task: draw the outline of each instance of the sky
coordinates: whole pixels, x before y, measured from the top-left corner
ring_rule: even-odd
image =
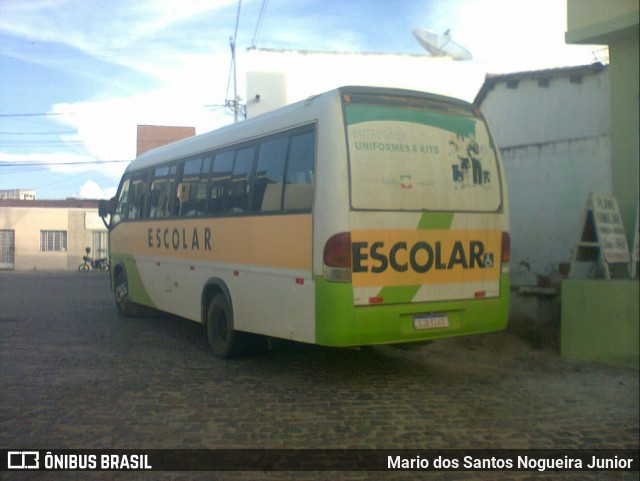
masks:
[[[248,47],[282,49],[428,55],[411,34],[412,29],[421,28],[440,33],[450,30],[453,39],[472,53],[473,59],[465,62],[472,69],[488,73],[504,73],[593,63],[595,46],[565,45],[566,0],[240,0],[128,0],[92,1],[82,0],[0,0],[0,189],[35,189],[39,199],[84,198],[108,198],[114,195],[123,171],[136,154],[136,124],[194,126],[200,134],[233,122],[233,114],[222,105],[234,95],[229,88],[231,53],[229,39],[235,36],[238,62],[239,93],[242,97],[244,73],[242,59]]]

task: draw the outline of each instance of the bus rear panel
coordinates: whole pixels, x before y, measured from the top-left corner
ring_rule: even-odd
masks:
[[[344,89],[341,96],[345,133],[346,167],[343,172],[348,178],[349,200],[348,222],[335,232],[326,232],[323,256],[323,273],[316,278],[316,334],[318,343],[339,346],[417,341],[500,330],[507,325],[509,288],[508,271],[509,235],[505,188],[499,154],[484,120],[478,111],[464,102],[432,96],[370,89],[366,90]]]

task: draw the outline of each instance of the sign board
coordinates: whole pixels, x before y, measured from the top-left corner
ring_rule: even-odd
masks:
[[[580,263],[590,265],[591,275],[586,277],[598,277],[603,274],[608,279],[615,277],[628,278],[630,257],[624,228],[617,201],[614,197],[595,194],[590,194],[587,204],[582,233],[573,255],[570,277],[576,277]]]
[[[628,263],[630,260],[629,251],[624,228],[617,201],[614,197],[594,194],[591,194],[591,201],[598,240],[605,260],[608,264],[617,263]]]

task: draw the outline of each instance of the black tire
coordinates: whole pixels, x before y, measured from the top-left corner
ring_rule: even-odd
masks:
[[[225,297],[221,292],[214,296],[209,305],[207,316],[207,332],[210,346],[213,353],[216,357],[223,359],[230,359],[239,356],[241,353],[243,341],[243,333],[234,330],[233,315],[232,311]]]
[[[115,274],[114,285],[114,295],[117,309],[119,314],[126,316],[133,316],[137,314],[136,309],[136,305],[131,301],[129,296],[128,281],[126,272],[123,268]]]
[[[78,270],[79,272],[88,271],[90,268],[88,264],[86,263],[84,263],[79,265]]]
[[[100,270],[104,272],[105,272],[109,270],[109,265],[108,261],[105,261],[100,264]]]

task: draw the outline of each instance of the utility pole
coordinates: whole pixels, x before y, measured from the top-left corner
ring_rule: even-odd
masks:
[[[235,40],[230,36],[230,44],[232,56],[233,74],[233,99],[231,102],[231,107],[234,113],[234,123],[237,123],[238,119],[238,115],[239,105],[237,93],[237,76],[236,67],[235,44]]]
[[[241,7],[241,0],[238,0],[238,8],[234,36],[229,38],[232,57],[231,63],[233,78],[233,100],[226,99],[225,104],[226,107],[233,109],[234,117],[234,123],[237,123],[239,114],[242,110],[246,118],[246,111],[240,103],[240,99],[237,92],[237,80],[236,57],[236,41],[238,29]],[[227,85],[227,95],[228,93],[228,83]]]

